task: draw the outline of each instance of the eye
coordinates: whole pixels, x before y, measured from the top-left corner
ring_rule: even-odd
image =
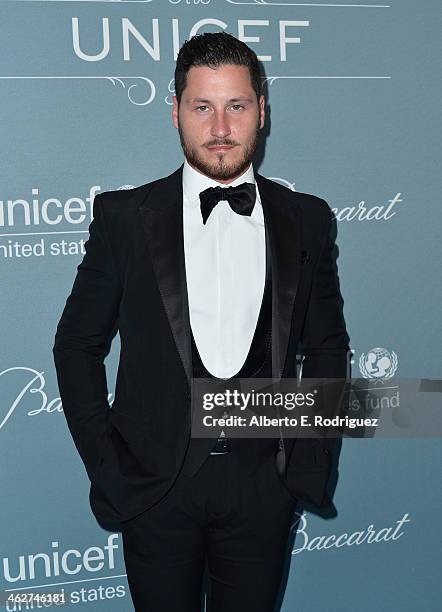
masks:
[[[243,105],[239,104],[235,104],[230,107],[234,109],[235,110],[243,109],[245,108]],[[197,107],[196,108],[195,110],[203,112],[206,112],[201,110],[203,109],[207,109],[209,107],[206,105],[201,105]]]

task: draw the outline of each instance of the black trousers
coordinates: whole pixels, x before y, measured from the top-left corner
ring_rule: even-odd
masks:
[[[123,550],[129,587],[136,612],[201,612],[204,608],[204,592],[207,591],[206,612],[275,612],[284,567],[291,557],[288,542],[297,502],[285,488],[276,470],[273,454],[269,455],[251,472],[244,468],[234,451],[224,455],[209,455],[197,473],[191,477],[181,472],[170,490],[151,508],[122,525]]]

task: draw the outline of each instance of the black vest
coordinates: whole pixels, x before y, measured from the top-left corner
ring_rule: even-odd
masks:
[[[272,304],[272,290],[271,257],[267,234],[266,232],[266,275],[265,284],[261,306],[254,334],[247,357],[241,368],[232,378],[272,378],[271,339]],[[234,438],[229,440],[233,451],[238,457],[242,464],[251,469],[269,454],[276,452],[278,439],[270,438]],[[182,468],[184,474],[193,475],[198,470],[209,455],[216,442],[215,438],[191,438]],[[214,376],[205,368],[198,351],[193,334],[191,331],[192,353],[192,373],[194,378],[206,378],[222,383],[231,379],[221,379]]]

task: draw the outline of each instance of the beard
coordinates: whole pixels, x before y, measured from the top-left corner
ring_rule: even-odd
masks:
[[[179,125],[178,130],[181,144],[185,157],[189,164],[205,175],[214,180],[220,181],[233,180],[244,172],[249,167],[258,145],[260,132],[259,118],[252,139],[244,146],[242,157],[238,160],[230,162],[226,161],[226,153],[220,152],[216,155],[217,159],[214,161],[207,161],[199,155],[197,150],[187,141]],[[216,141],[210,144],[220,144],[232,145],[237,144],[227,139],[220,141]]]

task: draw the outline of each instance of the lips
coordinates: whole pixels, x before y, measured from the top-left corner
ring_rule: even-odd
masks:
[[[233,148],[233,146],[225,145],[221,145],[219,146],[213,146],[209,147],[208,146],[209,150],[218,151],[225,151],[229,150]]]

